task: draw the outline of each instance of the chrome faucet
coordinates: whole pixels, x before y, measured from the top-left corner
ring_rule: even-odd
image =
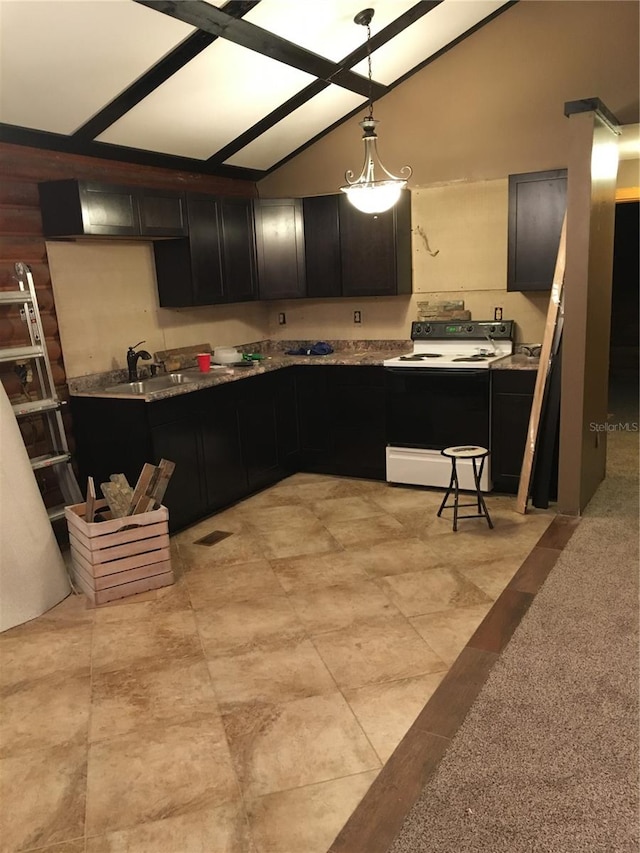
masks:
[[[484,333],[484,337],[488,340],[491,345],[492,349],[492,354],[495,356],[499,355],[494,339],[491,335],[485,332]]]
[[[140,358],[144,360],[151,360],[152,358],[151,354],[145,350],[139,350],[137,352],[135,348],[146,342],[142,341],[128,348],[126,356],[127,360],[129,382],[133,382],[138,381],[137,363]]]

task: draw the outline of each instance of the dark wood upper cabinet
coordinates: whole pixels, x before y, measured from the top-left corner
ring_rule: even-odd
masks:
[[[188,231],[185,198],[183,194],[169,191],[150,189],[136,190],[140,225],[140,232],[141,236],[160,237],[186,236]]]
[[[339,198],[340,216],[340,235],[343,296],[376,296],[410,294],[412,289],[411,240],[411,204],[410,191],[404,190],[397,204],[388,211],[375,215],[362,213],[350,204],[346,196]]]
[[[263,300],[271,300],[297,298],[306,296],[305,273],[305,253],[302,199],[259,199],[254,202],[258,272],[259,298]]]
[[[220,233],[220,203],[216,197],[189,195],[187,199],[189,230],[188,244],[189,248],[190,272],[186,268],[173,278],[172,284],[174,288],[189,289],[189,281],[191,286],[187,304],[194,305],[216,304],[225,301]],[[155,247],[157,271],[163,249],[163,244],[159,244]],[[160,286],[160,275],[158,281]]]
[[[67,179],[38,184],[44,237],[67,236],[146,237],[182,236],[187,234],[183,193],[157,190]]]
[[[222,198],[220,202],[220,211],[222,258],[222,263],[226,301],[231,302],[249,301],[257,299],[257,277],[253,203],[253,199],[241,198]]]
[[[566,208],[567,169],[509,175],[508,250],[507,291],[519,291],[549,290],[552,285],[563,220]]]
[[[342,293],[342,274],[340,240],[339,194],[303,198],[305,259],[306,263],[306,296],[310,298],[341,297]]]
[[[256,298],[256,268],[252,200],[243,198],[220,198],[208,195],[187,194],[187,205],[189,238],[154,242],[159,303],[163,307],[183,307],[245,301]]]

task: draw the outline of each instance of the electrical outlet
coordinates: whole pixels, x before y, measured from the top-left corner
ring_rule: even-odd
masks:
[[[278,321],[279,325],[286,325],[286,315],[283,311],[278,314]]]
[[[503,316],[503,311],[502,307],[495,307],[494,310],[494,320],[497,321],[501,321]]]
[[[361,311],[357,310],[355,310],[353,316],[353,320],[354,324],[361,324],[362,320]]]

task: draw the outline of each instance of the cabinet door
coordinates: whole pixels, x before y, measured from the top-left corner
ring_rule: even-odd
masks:
[[[273,390],[269,377],[261,376],[242,381],[241,396],[238,408],[242,451],[247,473],[247,480],[250,491],[265,487],[281,479],[282,473],[279,462],[276,411]]]
[[[185,200],[184,194],[169,191],[144,189],[139,191],[137,196],[140,224],[140,235],[145,236],[157,236],[178,237],[187,236],[187,220]]]
[[[508,250],[507,291],[551,290],[564,215],[566,209],[567,169],[551,171],[509,175]]]
[[[334,474],[384,480],[386,475],[386,429],[384,376],[382,367],[328,367],[328,376],[331,422],[331,467]]]
[[[222,261],[225,297],[227,302],[237,302],[257,299],[257,281],[253,203],[252,199],[238,198],[226,198],[220,200]]]
[[[289,474],[299,469],[300,449],[296,389],[296,373],[294,368],[287,368],[272,374],[274,391],[278,457],[281,470]]]
[[[309,366],[296,367],[296,390],[299,432],[300,454],[300,466],[302,470],[317,473],[331,473],[329,464],[330,452],[330,434],[331,418],[329,410],[329,397],[327,385],[327,366]]]
[[[306,296],[312,298],[334,297],[342,295],[342,276],[340,243],[339,194],[303,198],[305,259],[306,263]]]
[[[39,189],[44,236],[80,236],[84,235],[112,237],[128,236],[139,237],[185,236],[187,232],[184,194],[175,192],[67,179],[40,183]]]
[[[188,195],[187,199],[189,222],[189,238],[191,262],[191,283],[193,295],[193,305],[207,305],[225,302],[220,239],[220,200],[210,196]]]
[[[375,215],[363,213],[350,204],[346,196],[340,199],[340,225],[342,276],[342,292],[344,296],[378,296],[411,293],[411,207],[410,193],[404,190],[397,204],[388,211]]]
[[[211,511],[229,505],[247,494],[247,478],[240,443],[238,411],[234,384],[228,387],[221,387],[202,392],[203,400],[201,415],[201,428],[204,472],[207,504]]]
[[[97,488],[114,473],[124,473],[130,483],[135,483],[145,462],[152,462],[153,456],[147,421],[148,406],[144,401],[85,397],[70,397],[75,445],[75,457],[79,470],[79,483],[83,492],[88,475],[93,477]]]
[[[132,188],[115,186],[95,183],[84,182],[79,184],[83,226],[83,233],[88,235],[105,236],[136,236],[140,234],[138,208],[135,192]]]
[[[194,293],[192,283],[192,274],[190,240],[185,238],[173,240],[157,240],[153,244],[159,303],[160,307],[188,307],[194,305]]]
[[[258,278],[260,299],[267,300],[297,298],[305,295],[304,231],[301,199],[262,199],[254,201],[258,266]]]
[[[163,502],[169,510],[169,530],[176,530],[202,517],[206,512],[206,505],[201,474],[199,419],[195,416],[187,416],[177,420],[155,426],[151,430],[154,460],[157,465],[162,457],[175,463],[175,469],[168,485]]]
[[[518,489],[536,378],[536,371],[496,370],[491,372],[492,388],[492,413],[491,458],[492,477],[495,490],[516,495]]]

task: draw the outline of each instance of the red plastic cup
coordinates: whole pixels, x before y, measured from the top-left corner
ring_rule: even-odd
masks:
[[[199,370],[202,372],[206,372],[210,371],[211,357],[210,353],[202,353],[197,355],[197,359]]]

